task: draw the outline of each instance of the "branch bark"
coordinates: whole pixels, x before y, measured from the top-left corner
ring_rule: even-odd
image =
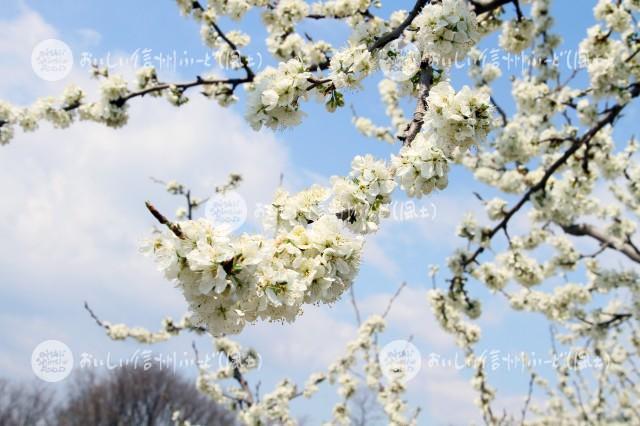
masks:
[[[418,0],[415,4],[413,8],[407,17],[398,27],[391,31],[384,34],[369,46],[369,51],[372,52],[383,47],[394,40],[399,38],[407,27],[408,27],[419,14],[422,10],[431,0]]]
[[[589,236],[600,242],[604,246],[618,251],[636,263],[640,263],[640,256],[629,243],[625,243],[621,245],[615,243],[615,241],[603,232],[592,225],[582,223],[584,224],[573,224],[566,226],[562,226],[563,231],[574,236]]]
[[[145,204],[147,208],[153,216],[157,219],[159,223],[168,227],[178,238],[183,239],[185,238],[179,225],[172,222],[163,215],[148,201],[146,201]]]
[[[421,63],[420,82],[417,104],[411,122],[408,124],[404,135],[400,136],[399,138],[403,143],[403,145],[410,145],[422,128],[424,121],[424,116],[426,113],[428,107],[427,102],[428,95],[433,82],[433,69],[428,60],[426,60]]]
[[[474,7],[474,10],[477,15],[495,10],[496,9],[509,3],[514,3],[519,11],[519,5],[517,0],[494,0],[487,3],[483,3],[478,1],[470,0],[470,4]]]

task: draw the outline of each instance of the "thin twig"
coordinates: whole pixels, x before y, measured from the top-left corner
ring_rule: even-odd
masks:
[[[521,421],[521,425],[524,426],[525,422],[526,415],[532,398],[533,389],[535,378],[535,373],[531,373],[528,390],[527,398],[526,398],[524,406],[522,410]]]
[[[359,309],[357,305],[356,299],[355,296],[354,287],[353,283],[350,287],[350,297],[352,306],[353,306],[358,326],[362,325],[361,324],[361,317]]]
[[[148,201],[146,201],[145,204],[147,208],[150,212],[156,219],[160,224],[167,226],[179,239],[184,239],[185,237],[179,225],[172,222],[163,215]]]
[[[101,320],[98,317],[89,306],[87,300],[86,302],[85,300],[84,305],[85,310],[87,310],[90,315],[99,326],[105,328],[105,329],[109,329],[109,328],[108,324],[106,324]]]
[[[402,291],[406,286],[406,282],[403,282],[398,288],[394,294],[390,299],[386,308],[383,314],[382,313],[382,318],[386,318],[393,304]]]

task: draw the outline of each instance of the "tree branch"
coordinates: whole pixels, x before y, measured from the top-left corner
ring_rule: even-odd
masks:
[[[246,73],[246,78],[252,80],[255,75],[252,69],[251,69],[245,56],[240,53],[237,47],[224,33],[215,22],[210,23],[220,38],[222,38],[228,46],[232,49],[233,53],[237,54],[240,59],[242,66]]]
[[[224,79],[204,79],[198,75],[194,81],[182,83],[162,83],[137,91],[129,93],[128,95],[118,100],[117,103],[121,106],[131,99],[174,87],[183,91],[193,87],[205,85],[230,84],[232,87],[232,91],[239,85],[253,81],[253,77]],[[65,109],[68,111],[76,108],[80,106],[79,103],[75,108]]]
[[[498,104],[493,96],[490,96],[490,101],[496,109],[501,118],[503,123],[503,127],[505,127],[508,123],[508,119],[506,114],[503,108]]]
[[[349,289],[350,291],[350,295],[351,303],[353,307],[356,318],[356,320],[359,327],[361,324],[361,317],[359,309],[356,301],[354,289],[354,285],[352,284]]]
[[[617,104],[607,110],[606,116],[580,138],[574,141],[570,148],[566,150],[564,154],[549,167],[538,183],[532,186],[516,204],[505,215],[501,222],[496,225],[488,234],[488,239],[491,240],[502,228],[506,229],[509,221],[529,200],[534,193],[545,188],[547,183],[550,178],[560,167],[564,165],[571,156],[581,147],[588,142],[603,128],[607,125],[612,124],[628,103],[623,104]],[[464,270],[472,263],[477,261],[477,257],[486,249],[481,246],[467,259],[462,264]],[[640,83],[634,83],[630,88],[630,99],[640,96]]]
[[[413,21],[419,14],[422,10],[431,0],[417,0],[413,8],[407,17],[398,27],[391,31],[384,34],[370,45],[368,49],[371,53],[372,52],[383,47],[392,41],[400,37],[404,31]]]
[[[87,301],[84,302],[84,307],[88,312],[92,318],[99,326],[104,328],[108,330],[109,326],[106,324],[101,320],[99,318],[93,311],[89,306]]]
[[[390,299],[386,308],[382,315],[383,318],[386,318],[390,311],[392,306],[395,301],[399,296],[402,291],[406,286],[406,282],[403,282],[398,288],[394,294]]]
[[[242,374],[238,366],[233,360],[229,359],[229,360],[234,366],[233,377],[238,383],[245,392],[247,396],[244,401],[250,406],[253,404],[253,395],[249,385],[247,381]]]
[[[589,236],[600,242],[604,246],[618,251],[623,254],[636,263],[640,263],[640,256],[630,244],[626,243],[619,245],[611,238],[603,232],[590,224],[573,224],[566,226],[561,226],[565,233],[575,236]]]
[[[147,208],[153,216],[157,219],[159,223],[168,227],[178,238],[183,239],[185,238],[183,234],[179,225],[172,222],[163,215],[148,201],[146,201],[145,204]]]
[[[427,99],[433,80],[433,69],[428,60],[424,60],[421,64],[419,93],[417,103],[411,122],[408,124],[404,135],[398,137],[403,143],[403,145],[410,145],[420,131],[424,123],[424,116],[428,108]]]
[[[494,0],[487,3],[483,3],[478,1],[473,0],[469,0],[470,3],[474,8],[475,13],[478,15],[492,11],[496,9],[509,3],[513,3],[516,7],[516,11],[520,20],[522,13],[520,9],[518,0]]]

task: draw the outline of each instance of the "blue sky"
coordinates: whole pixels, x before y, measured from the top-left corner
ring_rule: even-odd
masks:
[[[269,200],[283,172],[287,188],[297,190],[348,171],[352,156],[369,152],[383,159],[399,148],[361,137],[351,125],[351,112],[328,114],[322,106],[309,101],[303,108],[310,116],[298,127],[275,133],[268,131],[254,132],[242,122],[243,102],[226,111],[193,93],[191,103],[178,110],[159,99],[136,100],[131,108],[130,126],[118,131],[87,122],[63,132],[45,126],[33,135],[18,134],[11,144],[0,149],[0,174],[7,186],[0,218],[3,242],[0,246],[0,342],[0,370],[15,378],[31,378],[29,359],[34,345],[51,337],[67,342],[77,356],[86,351],[100,358],[130,356],[139,345],[109,342],[81,308],[86,299],[101,316],[112,321],[155,328],[165,313],[178,318],[185,309],[180,294],[157,273],[151,261],[138,255],[136,245],[154,223],[142,206],[144,199],[153,199],[167,213],[176,208],[176,201],[147,179],[151,176],[182,181],[204,196],[230,172],[241,172],[246,179],[239,191],[251,205]],[[9,0],[0,13],[0,98],[24,105],[40,96],[57,94],[72,80],[95,94],[95,86],[77,61],[84,51],[98,58],[122,58],[149,48],[154,54],[176,52],[202,58],[205,53],[196,23],[181,17],[172,1],[124,1],[97,2]],[[447,190],[417,203],[436,210],[435,219],[385,222],[377,235],[369,238],[364,264],[354,287],[364,312],[378,313],[401,281],[410,284],[392,311],[390,328],[382,343],[411,336],[426,359],[432,351],[450,357],[456,352],[451,339],[440,331],[429,312],[425,291],[431,285],[426,273],[428,264],[442,264],[449,253],[461,244],[453,232],[464,212],[481,208],[471,191],[491,194],[486,187],[473,181],[464,170],[455,169]],[[244,331],[239,340],[254,345],[264,358],[259,376],[266,391],[275,380],[288,375],[299,382],[340,353],[342,345],[354,335],[353,313],[346,299],[332,307],[310,308],[296,325],[261,324]],[[467,382],[468,372],[435,368],[426,370],[410,383],[410,404],[422,406],[421,424],[465,424],[478,416],[471,403],[473,394]],[[490,296],[478,286],[471,291],[482,296],[485,311],[483,348],[512,354],[522,351],[544,352],[548,340],[547,323],[531,321],[532,315],[508,315],[503,300]],[[69,77],[62,82],[46,83],[34,76],[29,62],[32,46],[51,36],[65,41],[73,50],[77,63]],[[592,1],[557,1],[553,9],[567,49],[574,49],[592,22]],[[526,375],[502,368],[490,374],[500,389],[500,404],[516,411],[526,390]],[[376,89],[378,78],[367,79],[364,92],[345,95],[360,114],[386,124]],[[253,38],[248,54],[269,65],[258,15],[252,12],[241,26]],[[303,26],[313,37],[342,44],[347,32],[342,24],[313,21]],[[334,398],[325,391],[317,401],[296,403],[296,413],[310,415],[313,425],[327,419],[325,405]],[[161,79],[189,80],[206,70],[197,65],[159,71]],[[164,353],[189,351],[191,337],[182,338],[150,349]],[[495,91],[497,99],[510,111],[508,73],[505,69]],[[461,70],[453,74],[453,85],[458,88],[468,81]],[[630,111],[619,133],[633,131],[628,118],[637,114],[637,108]],[[385,2],[410,9],[412,1]],[[483,46],[496,46],[496,36],[483,41]],[[223,20],[222,27],[228,31],[237,24]],[[210,345],[206,339],[198,339],[202,349]],[[131,75],[128,65],[118,70]]]

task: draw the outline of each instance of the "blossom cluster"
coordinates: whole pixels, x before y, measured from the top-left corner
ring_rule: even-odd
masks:
[[[556,287],[550,295],[544,292],[526,289],[521,290],[520,292],[513,295],[510,299],[511,306],[518,310],[524,310],[535,311],[543,313],[552,320],[565,320],[571,318],[575,313],[575,309],[581,309],[583,305],[591,301],[591,295],[587,288],[577,284],[571,283],[558,287]]]
[[[298,124],[301,120],[303,113],[299,107],[299,100],[307,97],[311,73],[307,72],[303,63],[295,58],[279,65],[277,69],[268,68],[256,77],[255,84],[249,93],[247,101],[247,110],[246,117],[252,127],[257,130],[264,125],[273,129],[286,127]]]
[[[155,332],[150,331],[142,327],[130,327],[123,323],[112,324],[106,321],[102,321],[101,324],[105,329],[108,337],[114,340],[125,340],[129,338],[133,339],[140,343],[147,344],[157,343],[167,341],[172,337],[177,335],[183,330],[188,330],[199,334],[203,333],[203,329],[193,324],[189,315],[185,315],[180,321],[176,322],[170,317],[165,318],[162,322],[162,330]]]
[[[425,132],[433,134],[435,144],[449,155],[464,151],[472,145],[482,143],[492,128],[493,119],[492,115],[493,109],[490,102],[489,96],[486,92],[472,89],[465,85],[458,93],[448,82],[443,81],[432,87],[427,100],[428,107],[425,116]]]
[[[453,334],[456,338],[457,343],[462,347],[467,348],[480,340],[480,328],[476,325],[464,320],[458,307],[440,290],[435,289],[428,292],[428,297],[431,307],[436,319],[445,330]]]
[[[462,60],[468,52],[478,41],[480,37],[475,14],[465,0],[444,0],[441,2],[428,4],[414,22],[418,29],[416,39],[422,51],[435,63],[442,67],[447,67],[457,60]]]
[[[371,54],[366,45],[361,44],[343,50],[335,54],[331,59],[329,68],[330,72],[329,77],[335,87],[339,89],[347,87],[352,88],[357,87],[361,80],[375,69]]]
[[[390,128],[376,126],[371,120],[365,117],[354,117],[353,122],[356,129],[362,134],[367,137],[371,137],[391,143],[395,142],[394,141],[394,137],[392,132]]]
[[[392,158],[392,163],[401,187],[410,196],[420,197],[428,194],[435,189],[442,189],[447,186],[448,180],[449,162],[463,154],[473,144],[479,144],[483,142],[492,127],[492,108],[486,93],[473,90],[466,86],[457,94],[449,83],[443,81],[431,88],[427,101],[428,108],[424,116],[424,131],[418,134],[410,145],[405,145],[400,151],[399,155]]]
[[[513,53],[519,53],[529,47],[533,40],[535,33],[535,27],[533,21],[528,19],[523,19],[519,20],[510,20],[505,22],[499,40],[500,46],[507,51]]]
[[[26,108],[17,108],[8,103],[0,101],[0,145],[4,145],[10,141],[14,134],[14,126],[17,124],[26,132],[38,129],[38,121],[45,120],[49,122],[56,128],[66,128],[72,123],[76,116],[73,110],[76,106],[81,104],[85,94],[80,88],[74,85],[69,85],[64,91],[60,98],[48,97],[38,99],[33,106]]]
[[[102,81],[100,89],[101,91],[101,97],[99,101],[81,105],[78,110],[81,118],[84,119],[98,122],[102,122],[111,127],[117,128],[126,124],[128,120],[128,105],[122,100],[130,93],[126,81],[122,76],[116,75],[108,77]]]
[[[355,232],[360,233],[367,233],[377,230],[381,218],[388,217],[390,213],[388,205],[391,201],[391,194],[396,185],[391,172],[383,161],[375,160],[370,154],[363,157],[357,155],[352,162],[352,170],[348,177],[334,177],[332,181],[332,190],[334,197],[332,201],[332,208],[336,213],[348,216],[347,226]]]
[[[428,137],[424,134],[420,132],[416,137],[411,145],[403,147],[398,156],[392,157],[392,164],[401,188],[410,196],[419,198],[430,193],[435,189],[444,189],[448,183],[449,159],[441,149],[433,143],[433,139]]]
[[[328,189],[319,185],[314,185],[309,188],[292,195],[282,189],[278,189],[275,194],[273,202],[265,208],[263,220],[263,224],[266,229],[277,233],[283,230],[288,231],[292,230],[295,226],[305,226],[310,223],[317,221],[324,213],[324,206],[325,202],[331,195]]]
[[[293,321],[300,313],[303,303],[333,303],[351,285],[359,265],[362,241],[356,237],[350,237],[344,233],[342,222],[334,215],[324,215],[308,226],[298,225],[289,230],[278,233],[274,239],[267,239],[262,236],[244,234],[236,238],[230,236],[228,229],[213,226],[205,219],[179,222],[180,235],[170,232],[160,233],[146,243],[144,250],[154,256],[160,268],[168,279],[175,280],[182,291],[193,313],[193,323],[206,326],[213,335],[237,333],[248,323],[260,320]]]

